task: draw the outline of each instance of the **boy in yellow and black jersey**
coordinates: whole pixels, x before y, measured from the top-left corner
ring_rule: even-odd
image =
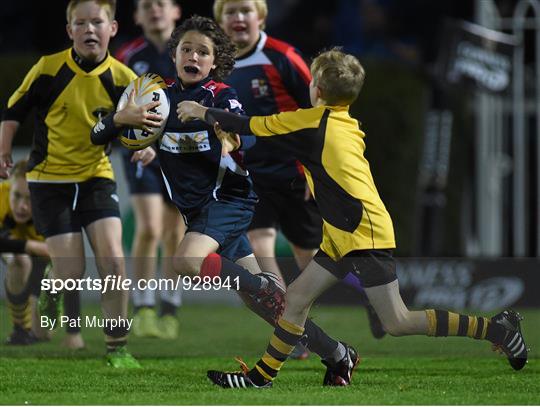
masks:
[[[87,130],[95,124],[101,116],[114,110],[117,101],[123,90],[136,76],[132,71],[107,53],[101,62],[90,63],[82,59],[73,47],[55,54],[41,57],[28,73],[22,83],[9,99],[2,121],[23,122],[31,108],[36,106],[37,122],[34,135],[34,146],[31,153],[27,177],[29,182],[81,183],[92,178],[114,179],[111,163],[102,146],[95,146],[90,141]]]
[[[43,56],[29,72],[22,83],[9,99],[0,128],[0,177],[5,178],[11,166],[11,146],[14,135],[30,109],[36,107],[36,122],[33,146],[29,160],[27,179],[29,183],[33,210],[33,217],[37,231],[45,237],[53,265],[50,277],[64,280],[81,277],[84,273],[85,259],[82,229],[86,231],[95,255],[98,272],[102,278],[112,274],[125,279],[125,264],[121,238],[121,222],[112,166],[103,146],[94,146],[88,134],[100,117],[114,110],[123,90],[136,76],[134,72],[109,55],[108,46],[111,38],[116,35],[118,25],[115,19],[116,0],[70,0],[67,6],[67,34],[74,44],[71,48],[52,55]],[[139,367],[138,363],[125,349],[128,331],[126,322],[128,293],[122,290],[110,290],[102,295],[103,318],[124,320],[123,327],[104,328],[108,364],[115,367]],[[57,318],[58,308],[51,305],[49,318]],[[51,304],[60,303],[51,297]]]
[[[31,208],[28,186],[25,177],[26,161],[16,163],[9,180],[0,183],[0,248],[1,260],[6,266],[6,278],[5,282],[6,300],[9,313],[13,326],[13,331],[6,340],[7,345],[28,345],[37,341],[36,328],[37,318],[32,315],[32,301],[35,305],[36,299],[39,295],[40,283],[46,265],[48,261],[48,252],[43,236],[37,233],[32,221]]]
[[[362,282],[370,302],[380,318],[386,332],[392,335],[466,336],[490,341],[507,355],[510,365],[517,370],[523,368],[527,360],[527,349],[521,332],[519,315],[509,309],[491,318],[469,316],[441,310],[409,311],[400,296],[392,250],[395,245],[391,218],[378,194],[364,153],[365,149],[364,134],[348,112],[349,106],[357,97],[363,84],[365,72],[356,57],[334,49],[318,55],[311,65],[310,97],[313,108],[267,116],[242,117],[214,108],[206,108],[194,102],[182,102],[177,109],[181,120],[202,119],[227,131],[264,137],[293,152],[305,167],[308,183],[320,209],[323,220],[323,240],[316,256],[303,272],[287,289],[285,310],[278,323],[265,353],[253,369],[234,373],[209,371],[208,376],[214,383],[226,388],[257,387],[269,387],[304,332],[304,325],[312,303],[320,294],[351,272],[356,273]],[[342,356],[339,363],[328,367],[324,381],[328,385],[349,385],[354,367],[358,362],[358,356],[350,346],[340,342],[334,354]],[[229,136],[221,138],[225,151],[231,151],[239,143]],[[215,261],[206,263],[210,267],[224,267]],[[222,270],[212,270],[211,274],[218,275]]]

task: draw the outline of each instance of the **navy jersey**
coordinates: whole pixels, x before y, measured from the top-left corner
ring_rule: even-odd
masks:
[[[243,114],[242,106],[238,100],[235,90],[226,85],[208,78],[195,85],[182,89],[177,82],[169,86],[168,91],[171,109],[164,132],[158,143],[158,154],[166,186],[172,201],[188,219],[211,200],[230,201],[245,205],[251,209],[256,202],[256,198],[248,172],[242,165],[240,154],[235,153],[221,157],[221,144],[212,127],[199,120],[180,122],[176,114],[177,103],[186,100],[196,101],[205,106],[226,109],[232,112]],[[253,140],[243,139],[246,147]]]
[[[225,82],[235,88],[248,116],[264,116],[286,111],[293,111],[297,109],[310,107],[309,90],[309,83],[311,79],[309,69],[296,49],[288,44],[273,38],[261,31],[261,36],[253,51],[237,59],[232,73]],[[255,182],[264,185],[278,185],[288,184],[303,173],[302,167],[291,153],[283,150],[264,139],[258,139],[256,145],[250,150],[245,152],[244,161]]]
[[[148,73],[148,72],[158,74],[167,81],[173,81],[176,77],[176,69],[174,63],[169,55],[168,50],[161,52],[149,41],[143,36],[142,36],[125,44],[116,52],[115,57],[129,67],[139,76]],[[129,161],[132,154],[131,150],[121,149],[124,159]],[[148,165],[158,170],[159,168],[159,160],[155,159]]]

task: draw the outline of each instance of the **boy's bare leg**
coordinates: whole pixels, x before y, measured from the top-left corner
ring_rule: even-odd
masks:
[[[380,319],[386,332],[393,336],[412,335],[420,335],[428,333],[428,323],[425,311],[409,311],[403,301],[399,292],[399,288],[398,279],[384,285],[368,288],[364,288],[370,302]]]
[[[364,289],[370,301],[380,318],[386,331],[392,336],[415,335],[442,336],[460,336],[487,340],[505,353],[512,368],[519,370],[525,366],[528,354],[528,350],[521,332],[520,323],[521,316],[511,310],[504,311],[491,318],[473,316],[460,314],[444,310],[431,309],[419,311],[409,311],[401,299],[398,281],[394,281],[383,285]]]
[[[134,281],[154,279],[156,275],[157,259],[157,253],[160,237],[163,231],[162,219],[163,205],[163,200],[161,194],[136,194],[131,197],[135,218],[136,229],[131,254],[133,266]],[[142,291],[137,289],[133,291],[133,301],[136,311],[142,307],[149,307],[153,308],[155,305],[155,293],[150,290]]]
[[[98,271],[102,279],[109,275],[124,278],[126,278],[124,253],[121,244],[122,234],[120,219],[116,217],[110,217],[97,220],[86,227],[92,248],[94,252]],[[108,290],[102,294],[102,310],[105,318],[116,318],[120,317],[124,319],[127,317],[128,292],[124,290]]]

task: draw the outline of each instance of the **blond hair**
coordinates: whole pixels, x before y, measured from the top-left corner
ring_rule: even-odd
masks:
[[[214,18],[221,26],[222,22],[222,17],[224,5],[229,2],[236,1],[241,1],[239,0],[214,0],[213,10]],[[251,0],[254,4],[260,18],[266,20],[268,13],[268,8],[266,0]],[[260,28],[262,29],[266,28],[265,27],[264,21]]]
[[[321,91],[321,98],[325,100],[328,105],[349,105],[357,98],[362,88],[365,77],[365,71],[357,58],[352,55],[342,52],[340,48],[334,48],[322,53],[314,59],[311,65],[311,71],[314,83]]]
[[[23,159],[14,164],[10,172],[9,178],[12,179],[21,178],[26,179],[27,167],[28,161],[25,159]]]
[[[92,1],[99,5],[100,7],[104,8],[107,15],[112,22],[115,18],[116,4],[116,0],[70,0],[67,7],[66,12],[66,16],[68,24],[71,23],[71,19],[72,13],[76,6],[80,4],[85,2]]]

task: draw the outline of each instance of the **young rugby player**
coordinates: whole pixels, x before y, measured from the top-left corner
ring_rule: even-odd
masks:
[[[0,252],[7,268],[5,289],[8,309],[14,329],[6,342],[11,345],[27,345],[32,344],[39,340],[48,340],[51,332],[41,326],[37,308],[37,299],[40,295],[41,281],[46,267],[50,260],[44,237],[36,232],[32,219],[30,194],[26,177],[27,160],[23,160],[16,163],[12,169],[9,179],[0,183]],[[64,312],[71,320],[80,317],[80,301],[78,291],[69,291],[64,297]],[[70,349],[82,349],[84,345],[80,327],[66,326],[66,335],[61,344]]]
[[[0,177],[6,177],[12,164],[11,151],[13,137],[28,112],[36,107],[36,122],[33,147],[29,160],[27,178],[30,189],[34,220],[37,231],[45,237],[53,268],[50,277],[64,280],[83,277],[85,269],[85,258],[82,229],[86,232],[95,255],[97,268],[102,279],[109,275],[125,277],[125,269],[121,238],[121,222],[112,166],[105,148],[91,144],[88,134],[100,116],[114,110],[122,91],[136,76],[131,70],[108,54],[109,41],[117,33],[118,25],[114,18],[116,0],[71,0],[67,6],[67,32],[74,46],[55,54],[43,56],[29,72],[20,86],[9,99],[0,128]],[[138,363],[126,350],[128,330],[126,323],[114,328],[104,328],[108,364],[114,367],[140,367]],[[103,318],[126,321],[128,293],[122,290],[109,290],[102,294]],[[58,316],[58,298],[47,296],[52,302],[43,307],[52,319]]]
[[[181,120],[201,119],[227,131],[264,137],[291,151],[304,164],[309,186],[317,202],[323,218],[323,239],[318,253],[303,272],[288,288],[284,313],[279,321],[264,355],[250,371],[243,365],[243,371],[234,373],[215,371],[207,372],[211,381],[225,388],[270,387],[291,352],[304,333],[304,325],[313,301],[322,293],[352,271],[358,275],[364,285],[368,298],[379,316],[386,331],[391,335],[466,336],[476,339],[486,339],[506,354],[510,364],[516,370],[522,369],[527,361],[527,349],[520,328],[520,318],[517,313],[507,310],[491,318],[462,315],[441,310],[409,311],[400,296],[392,250],[395,246],[392,220],[378,194],[364,153],[365,149],[364,134],[359,128],[358,122],[349,115],[349,106],[357,98],[364,81],[364,69],[355,57],[335,49],[322,53],[311,64],[310,96],[313,108],[277,114],[271,116],[243,117],[188,101],[181,103],[178,110]],[[230,268],[240,266],[222,262],[214,256],[203,264],[203,272],[208,275],[219,275]],[[340,343],[334,352],[346,355],[347,347]],[[351,379],[343,376],[333,378],[338,381]]]
[[[232,266],[220,275],[222,279],[239,279],[238,291],[249,293],[252,301],[247,301],[248,306],[273,324],[282,312],[282,294],[272,273],[261,273],[253,255],[245,232],[251,221],[256,199],[248,173],[242,166],[241,157],[236,154],[221,154],[226,142],[237,142],[235,137],[216,133],[212,127],[201,121],[182,123],[175,114],[169,114],[163,135],[157,145],[164,178],[171,199],[187,219],[187,231],[175,254],[175,268],[179,274],[209,276],[200,272],[203,260],[208,255],[213,254]],[[226,35],[213,20],[196,16],[187,20],[174,31],[170,43],[171,53],[176,64],[178,81],[167,89],[172,113],[181,101],[199,101],[205,105],[226,109],[235,114],[243,113],[235,91],[221,82],[232,69],[234,62],[234,47]],[[161,116],[148,111],[160,103],[153,102],[143,106],[137,106],[131,93],[130,100],[124,109],[105,117],[93,130],[91,136],[93,142],[97,144],[107,143],[119,133],[124,126],[143,128],[149,130],[160,126]],[[333,353],[338,344],[312,322],[308,320],[306,327],[309,347],[323,358],[328,367],[329,374],[350,374],[348,363],[351,358],[356,364],[359,358],[355,350],[345,345],[347,357]],[[242,137],[242,148],[247,148],[254,137]],[[224,138],[223,146],[219,139]]]

